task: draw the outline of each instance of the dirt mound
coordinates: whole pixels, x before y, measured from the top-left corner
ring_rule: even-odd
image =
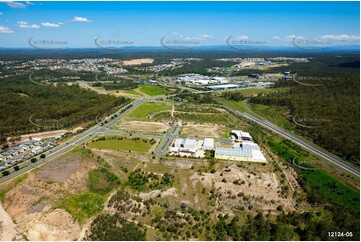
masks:
[[[60,209],[55,210],[47,213],[34,213],[28,216],[24,217],[17,222],[18,226],[23,232],[27,239],[32,240],[76,240],[78,237],[81,230],[79,225],[71,216],[71,215],[64,210]]]
[[[199,182],[206,187],[215,189],[218,199],[218,204],[220,208],[225,209],[228,207],[230,209],[235,209],[239,207],[250,207],[249,204],[254,208],[264,210],[276,210],[278,205],[282,205],[285,210],[293,210],[293,206],[287,198],[281,196],[279,192],[280,192],[279,182],[273,173],[252,173],[245,170],[240,170],[236,168],[231,168],[213,173],[202,173],[204,174],[194,173],[191,177],[193,190],[198,182]]]
[[[80,234],[81,228],[79,223],[67,212],[59,207],[67,196],[81,193],[87,190],[87,184],[89,171],[97,167],[91,157],[83,156],[84,154],[80,152],[74,152],[58,158],[42,167],[37,171],[29,173],[27,178],[7,193],[4,200],[4,207],[9,216],[12,218],[17,226],[17,230],[29,240],[76,240]]]
[[[170,189],[163,191],[159,190],[155,190],[147,193],[140,193],[139,196],[141,198],[144,200],[147,200],[151,198],[155,198],[159,196],[160,197],[172,196],[176,197],[178,196],[176,188],[170,188]]]
[[[18,232],[17,227],[17,226],[3,208],[1,202],[0,205],[0,240],[3,241],[22,240],[24,240],[23,236]]]

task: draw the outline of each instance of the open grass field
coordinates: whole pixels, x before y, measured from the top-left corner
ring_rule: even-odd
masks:
[[[139,90],[144,93],[150,96],[155,96],[169,94],[177,92],[177,89],[173,88],[169,88],[165,87],[152,85],[146,84],[140,84],[139,86]]]
[[[131,98],[135,98],[144,97],[145,95],[138,89],[140,88],[125,90],[107,90],[103,88],[105,87],[93,87],[96,89],[102,92],[110,94],[116,96],[122,96]]]
[[[244,112],[248,112],[248,111],[244,106],[242,103],[242,101],[238,101],[237,103],[237,101],[229,100],[225,100],[223,101],[235,107]]]
[[[64,209],[68,212],[76,219],[81,223],[82,223],[87,219],[91,217],[102,210],[102,205],[104,201],[104,200],[103,196],[90,192],[86,192],[88,193],[72,195],[65,199],[59,206],[59,208],[63,208]]]
[[[88,185],[90,190],[101,195],[104,195],[108,193],[114,188],[118,185],[119,178],[115,175],[103,168],[104,169],[95,169],[90,171],[89,174]]]
[[[128,90],[122,90],[122,92],[132,95],[141,97],[144,95],[141,95],[138,91],[137,93],[136,89],[132,89]]]
[[[128,115],[127,114],[127,118],[134,120],[140,121],[144,121],[148,120],[145,118],[150,114],[157,112],[170,110],[173,108],[169,105],[161,102],[153,102],[149,103],[144,103],[142,104],[134,110]]]
[[[143,141],[147,139],[143,139],[135,140],[134,139],[122,137],[124,139],[115,139],[103,140],[95,141],[89,144],[89,148],[101,149],[118,150],[124,150],[128,151],[128,150],[132,151],[141,152],[145,152],[149,151],[152,146],[150,143],[146,142]]]
[[[245,89],[241,89],[230,91],[225,91],[228,92],[238,92],[244,96],[245,97],[251,97],[257,95],[261,93],[273,93],[278,91],[281,92],[286,91],[290,88],[243,88]],[[222,93],[224,92],[219,92]]]
[[[194,113],[188,113],[176,112],[174,115],[175,119],[182,120],[182,122],[191,122],[201,124],[208,124],[206,123],[216,124],[227,125],[228,123],[228,119],[232,118],[232,116],[225,113],[221,114],[214,114]]]

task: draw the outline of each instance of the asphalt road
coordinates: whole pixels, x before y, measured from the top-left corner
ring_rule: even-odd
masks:
[[[340,168],[360,178],[360,169],[350,164],[338,157],[334,155],[329,152],[324,150],[312,143],[285,130],[266,120],[257,115],[259,117],[256,117],[253,115],[243,112],[236,108],[224,102],[220,101],[223,106],[234,113],[252,121],[270,130],[284,138],[289,140],[303,148],[308,151],[326,160]],[[245,105],[245,109],[249,106]],[[249,111],[253,113],[250,109]]]
[[[109,132],[109,127],[118,121],[128,113],[144,102],[148,102],[157,99],[167,97],[165,96],[158,96],[135,100],[131,105],[133,106],[122,113],[123,107],[111,116],[117,113],[117,117],[102,125],[99,123],[73,138],[67,142],[55,147],[46,153],[47,154],[46,158],[42,159],[32,165],[29,160],[26,161],[29,165],[16,172],[12,172],[10,175],[0,178],[0,183],[3,183],[21,175],[26,172],[37,168],[67,152],[74,148],[78,145],[95,136],[102,133],[121,133],[121,131],[113,131]],[[256,116],[243,112],[236,108],[224,102],[220,101],[223,106],[232,112],[254,122],[293,142],[308,151],[330,162],[340,168],[356,176],[360,177],[360,170],[336,156],[322,149],[314,144],[283,129],[264,119],[258,115]],[[172,140],[178,137],[179,129],[176,125],[172,127],[171,132],[165,134],[156,152],[156,156],[162,156],[167,151]],[[176,94],[171,95],[167,95],[168,97],[175,96]],[[205,92],[197,92],[200,93],[207,93]]]
[[[28,166],[25,167],[16,172],[12,172],[10,175],[0,178],[0,183],[7,181],[19,176],[24,173],[28,171],[32,170],[43,165],[48,162],[58,157],[74,148],[79,144],[83,143],[87,140],[95,136],[99,133],[101,133],[128,113],[145,101],[149,101],[149,98],[142,101],[138,100],[130,104],[133,106],[123,112],[120,111],[126,107],[123,107],[112,115],[117,114],[117,117],[102,125],[99,123],[81,133],[70,140],[57,146],[46,152],[46,158],[42,159],[35,163],[31,164],[30,160],[24,161],[25,166],[27,162]]]

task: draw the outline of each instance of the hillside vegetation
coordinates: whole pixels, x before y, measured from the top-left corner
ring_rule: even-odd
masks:
[[[272,93],[265,95],[259,95],[250,99],[251,103],[277,107],[282,107],[288,109],[289,113],[285,114],[294,125],[297,132],[310,139],[315,143],[328,150],[358,165],[360,157],[359,146],[360,141],[359,137],[360,95],[359,90],[360,86],[359,65],[357,69],[353,66],[343,62],[339,63],[338,59],[329,57],[308,63],[304,63],[291,66],[291,70],[299,76],[303,76],[302,83],[313,84],[316,86],[305,85],[299,84],[294,81],[278,81],[277,86],[281,87],[290,86],[289,91],[283,92]]]
[[[0,139],[3,143],[7,137],[17,135],[42,131],[68,128],[86,122],[95,121],[96,117],[109,113],[116,107],[124,105],[130,100],[122,97],[116,97],[109,95],[100,95],[92,91],[82,89],[75,85],[70,86],[66,85],[48,86],[36,85],[23,79],[10,79],[0,81],[1,88],[0,91]]]

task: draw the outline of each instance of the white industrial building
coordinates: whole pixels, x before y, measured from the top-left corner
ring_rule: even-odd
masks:
[[[213,150],[214,148],[214,139],[210,138],[205,138],[204,141],[202,149],[205,150]]]
[[[203,85],[214,84],[218,83],[219,84],[225,83],[229,83],[229,82],[226,77],[211,77],[198,74],[188,73],[190,74],[185,74],[178,76],[176,80],[179,82],[183,82],[182,81],[189,84],[194,84]]]
[[[190,149],[194,149],[196,146],[197,140],[193,139],[176,139],[174,143],[174,147],[179,148]]]
[[[253,140],[251,136],[248,132],[244,132],[239,130],[232,130],[230,133],[233,139],[237,142],[247,141],[251,141]]]
[[[198,139],[200,140],[192,139],[175,139],[173,145],[169,147],[169,152],[174,155],[188,156],[199,157],[204,157],[205,151],[214,149],[214,139],[208,138],[204,139]]]
[[[265,157],[262,152],[259,146],[255,143],[254,143],[252,138],[249,133],[237,130],[232,130],[231,135],[235,141],[233,148],[215,148],[215,158],[218,159],[237,161],[261,162],[263,163],[267,162]]]

